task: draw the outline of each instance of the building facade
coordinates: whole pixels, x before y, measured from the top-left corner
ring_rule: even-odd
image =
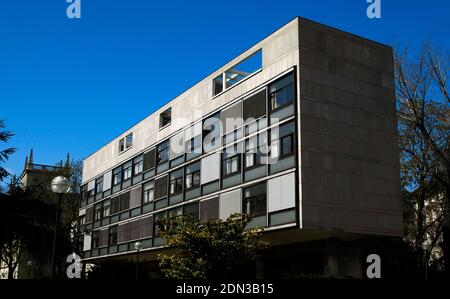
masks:
[[[164,242],[158,235],[158,220],[171,215],[190,215],[204,219],[212,217],[224,219],[234,212],[246,212],[253,218],[248,227],[262,227],[274,251],[272,258],[283,251],[292,256],[302,252],[301,245],[324,241],[329,245],[313,247],[323,251],[321,273],[361,276],[360,255],[357,251],[336,249],[335,240],[340,244],[372,236],[402,236],[398,146],[397,142],[392,49],[384,45],[301,18],[296,18],[228,63],[85,159],[83,167],[83,199],[79,212],[81,228],[85,230],[82,249],[85,262],[94,263],[111,259],[134,258],[134,242],[142,241],[144,259],[152,260]],[[340,266],[342,259],[354,258],[355,266]]]

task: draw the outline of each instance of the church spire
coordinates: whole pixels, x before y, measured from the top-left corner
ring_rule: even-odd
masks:
[[[28,162],[29,164],[33,164],[33,148],[31,148],[30,154]]]
[[[68,168],[70,167],[70,153],[67,153],[66,161],[64,166]]]

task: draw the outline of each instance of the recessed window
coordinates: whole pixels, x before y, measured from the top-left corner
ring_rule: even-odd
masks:
[[[129,162],[125,163],[123,167],[123,179],[124,181],[130,179],[132,175],[132,164],[130,160]]]
[[[101,220],[103,212],[103,208],[101,203],[96,205],[95,204],[95,209],[94,220]]]
[[[170,125],[171,121],[171,108],[169,108],[160,114],[160,118],[159,127],[160,129],[165,127],[169,125]]]
[[[105,202],[104,200],[103,209],[103,217],[108,217],[110,214],[110,200],[106,200]]]
[[[216,77],[213,81],[213,89],[214,95],[216,95],[241,81],[250,75],[254,73],[262,68],[262,50],[259,50],[233,67],[229,69],[224,73]]]
[[[200,187],[200,162],[197,162],[186,166],[185,183],[185,187],[186,191]]]
[[[203,146],[204,152],[209,152],[219,147],[220,145],[221,137],[220,139],[221,133],[221,128],[220,124],[221,122],[219,113],[216,114],[208,118],[203,121]]]
[[[123,152],[128,149],[132,147],[133,143],[133,133],[129,133],[126,137],[120,139],[119,142],[119,153]]]
[[[113,184],[114,186],[120,184],[121,182],[121,167],[119,167],[113,170]]]
[[[100,243],[100,235],[99,231],[94,231],[92,234],[92,248],[94,248],[94,249],[99,247]]]
[[[113,226],[109,228],[109,246],[112,246],[117,244],[117,226]]]
[[[134,159],[133,164],[133,171],[134,175],[137,175],[143,172],[143,164],[144,166],[143,156],[141,155]]]
[[[145,183],[143,189],[143,203],[149,203],[153,201],[154,199],[154,182],[152,181],[147,183]]]
[[[96,180],[96,185],[95,190],[96,194],[99,194],[103,192],[103,177],[100,178]]]
[[[170,191],[170,195],[174,195],[179,194],[182,192],[183,184],[183,169],[180,169],[170,174],[170,185],[169,189]]]
[[[266,205],[267,207],[266,198],[266,183],[260,183],[262,184],[255,185],[244,189],[243,212],[247,214],[251,217],[257,217],[266,215]]]
[[[157,164],[161,164],[167,162],[169,159],[169,148],[170,144],[169,141],[168,141],[161,143],[157,148],[158,152],[157,159]]]
[[[294,93],[293,76],[292,74],[277,81],[269,86],[269,96],[271,108],[272,111],[282,107],[287,106],[293,103],[294,97]]]

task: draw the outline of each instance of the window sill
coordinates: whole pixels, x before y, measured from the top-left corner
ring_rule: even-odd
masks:
[[[133,146],[130,146],[130,147],[118,153],[118,155],[121,155],[133,148]]]
[[[159,131],[161,131],[167,128],[172,124],[170,123],[169,123],[164,126],[159,128]]]

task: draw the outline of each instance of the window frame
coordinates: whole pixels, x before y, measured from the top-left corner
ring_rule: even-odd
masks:
[[[168,108],[159,114],[159,130],[161,130],[171,125],[172,115],[172,107],[170,107]],[[165,121],[163,120],[167,120],[168,118],[168,122],[164,123]],[[168,117],[164,114],[167,114],[168,112]]]

